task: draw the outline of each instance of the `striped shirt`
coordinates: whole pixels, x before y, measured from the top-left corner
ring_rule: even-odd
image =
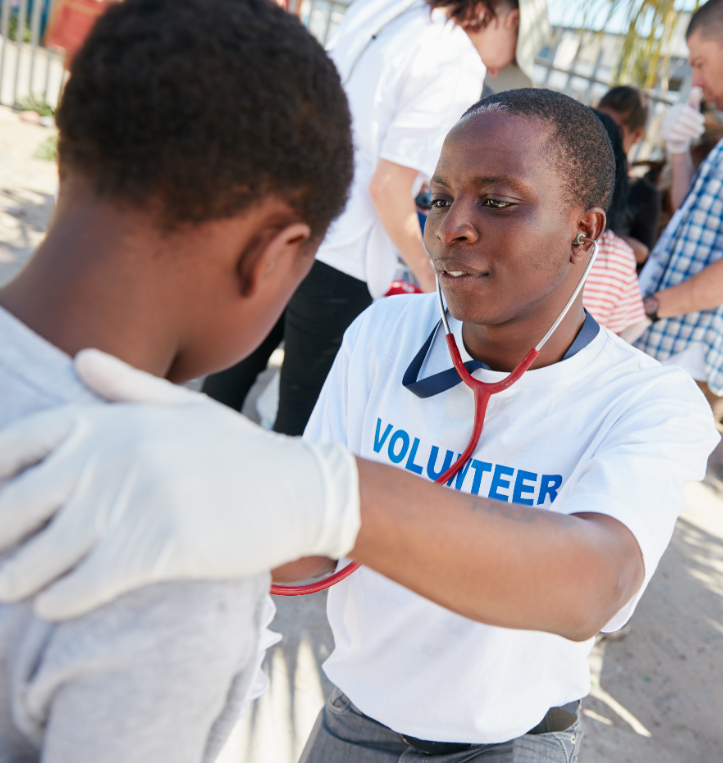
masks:
[[[636,271],[636,261],[632,248],[622,239],[608,229],[599,240],[599,253],[586,281],[583,292],[583,304],[599,324],[618,334],[630,327],[646,319]]]

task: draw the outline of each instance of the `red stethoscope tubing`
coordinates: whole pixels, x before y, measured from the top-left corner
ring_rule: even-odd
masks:
[[[562,321],[581,290],[598,253],[598,244],[593,240],[593,253],[582,277],[579,283],[559,317],[539,344],[530,350],[524,358],[507,377],[498,382],[486,383],[476,379],[465,368],[453,334],[449,329],[440,286],[437,281],[438,294],[448,349],[454,366],[462,380],[473,392],[475,407],[473,432],[463,454],[435,482],[444,484],[456,475],[467,461],[475,452],[481,436],[490,397],[509,388],[522,377],[539,355],[542,347]],[[296,596],[310,594],[327,589],[349,576],[362,565],[353,562],[326,578],[306,585],[296,586],[272,585],[270,589],[271,594],[283,596]]]
[[[290,586],[271,584],[270,593],[274,595],[285,596],[297,596],[315,593],[329,588],[347,577],[357,570],[361,565],[355,562],[352,562],[342,569],[323,579],[313,583],[297,586]]]

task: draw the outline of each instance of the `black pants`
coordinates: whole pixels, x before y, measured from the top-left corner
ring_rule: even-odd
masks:
[[[302,435],[341,344],[344,332],[357,316],[372,303],[372,299],[365,282],[347,275],[317,260],[309,274],[292,297],[282,318],[259,348],[253,354],[229,370],[207,377],[203,390],[213,398],[240,411],[245,398],[259,373],[265,368],[271,354],[283,337],[285,342],[285,357],[281,372],[279,408],[274,430],[289,435]]]

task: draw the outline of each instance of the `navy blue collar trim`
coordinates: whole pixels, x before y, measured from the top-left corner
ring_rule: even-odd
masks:
[[[461,383],[461,378],[454,367],[433,375],[424,379],[418,379],[422,366],[435,337],[441,326],[440,320],[407,369],[402,380],[403,386],[419,398],[428,398],[446,391]],[[572,357],[589,344],[599,333],[600,327],[590,313],[586,311],[586,318],[574,341],[564,356],[562,360],[566,360]],[[479,369],[490,369],[483,361],[471,360],[464,363],[466,369],[471,373]]]

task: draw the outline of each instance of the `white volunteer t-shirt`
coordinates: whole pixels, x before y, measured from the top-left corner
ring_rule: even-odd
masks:
[[[370,180],[381,158],[420,171],[415,194],[423,179],[432,177],[445,136],[466,110],[481,97],[485,67],[466,33],[439,10],[431,11],[421,0],[384,27],[359,57],[345,86],[352,116],[355,151],[355,174],[348,204],[342,216],[332,225],[317,254],[317,259],[349,275],[367,282],[373,297],[383,296],[393,278],[397,267],[396,250],[377,217],[369,191]],[[345,37],[358,34],[352,23],[348,28],[342,24],[330,55],[345,49]]]
[[[605,630],[617,630],[627,621],[669,542],[676,519],[684,507],[684,484],[704,476],[707,456],[719,439],[707,403],[691,379],[678,368],[666,368],[601,327],[595,339],[569,359],[527,373],[511,388],[492,397],[480,443],[469,466],[454,480],[455,489],[571,514],[585,512],[608,514],[625,524],[637,538],[645,561],[645,583],[632,601],[613,617]],[[534,727],[549,709],[586,696],[590,687],[587,656],[594,642],[576,643],[552,634],[487,626],[454,614],[364,567],[329,591],[328,613],[336,648],[324,666],[326,674],[364,713],[400,733],[434,741],[492,743],[513,739]],[[401,386],[405,372],[439,320],[435,295],[391,297],[374,304],[351,325],[304,435],[311,440],[343,443],[355,454],[410,470],[427,479],[438,476],[466,446],[473,422],[473,393],[462,384],[423,400]],[[442,330],[434,340],[418,378],[424,378],[451,367]],[[464,361],[470,360],[461,339],[461,323],[450,320]],[[478,369],[476,378],[496,382],[507,374]]]

